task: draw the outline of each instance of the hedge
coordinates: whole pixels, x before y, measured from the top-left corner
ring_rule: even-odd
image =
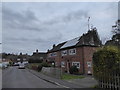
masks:
[[[100,49],[96,52],[93,54],[93,72],[95,77],[98,78],[103,75],[109,73],[109,74],[114,73],[119,73],[120,75],[120,52],[119,48],[118,48],[114,46],[106,46]]]

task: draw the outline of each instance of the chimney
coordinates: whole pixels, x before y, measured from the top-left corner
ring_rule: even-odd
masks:
[[[46,51],[49,52],[49,49]]]
[[[53,49],[55,46],[55,44],[53,44]]]
[[[36,53],[38,53],[38,49],[37,48]]]

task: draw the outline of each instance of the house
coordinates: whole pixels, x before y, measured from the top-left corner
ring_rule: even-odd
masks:
[[[112,26],[113,31],[112,31],[114,35],[112,36],[111,40],[108,40],[105,44],[107,47],[108,45],[117,46],[119,49],[120,47],[120,20],[117,20],[115,25]]]
[[[47,55],[47,53],[45,52],[39,52],[37,48],[36,52],[33,52],[32,56],[29,58],[30,60],[31,61],[35,63],[35,62],[38,63],[44,61],[46,61]]]
[[[108,46],[109,45],[116,46],[120,48],[120,34],[116,34],[114,35],[113,35],[111,40],[109,40],[104,44]]]
[[[79,69],[79,73],[84,74],[91,74],[93,73],[92,66],[92,58],[93,54],[96,50],[96,49],[102,45],[101,40],[100,42],[99,36],[97,32],[97,29],[95,28],[93,28],[86,33],[81,36],[65,42],[61,43],[57,45],[54,44],[52,49],[47,51],[47,57],[48,61],[51,61],[55,63],[55,67],[57,67],[61,68],[63,72],[68,72],[69,74],[69,70],[71,66],[75,65]]]

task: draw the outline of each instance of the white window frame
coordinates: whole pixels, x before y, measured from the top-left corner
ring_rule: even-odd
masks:
[[[92,67],[92,62],[90,61],[87,62],[87,67]]]
[[[76,48],[72,49],[69,49],[69,55],[75,55],[76,53]],[[73,51],[73,50],[75,50],[74,54]]]
[[[50,57],[57,56],[57,52],[52,52],[54,53],[50,53],[49,56]]]
[[[77,66],[78,69],[80,69],[80,62],[72,62],[72,66],[75,66],[73,65]],[[74,64],[79,64],[79,66],[78,66]]]
[[[61,56],[66,56],[67,54],[67,50],[63,50],[65,51],[61,51]]]
[[[65,61],[61,61],[61,67],[65,67]]]
[[[57,52],[53,52],[53,56],[57,56]]]

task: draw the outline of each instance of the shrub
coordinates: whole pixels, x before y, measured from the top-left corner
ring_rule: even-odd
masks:
[[[119,69],[120,61],[120,52],[118,48],[113,46],[106,46],[108,47],[104,47],[93,54],[93,67],[94,75],[97,79],[98,78],[104,75],[109,73],[110,74],[114,73],[112,72],[120,73]]]
[[[78,72],[79,72],[77,67],[75,66],[71,66],[69,71],[71,75],[72,74],[78,74]]]
[[[48,62],[44,62],[42,63],[41,63],[43,67],[50,67],[50,64],[46,63]]]

